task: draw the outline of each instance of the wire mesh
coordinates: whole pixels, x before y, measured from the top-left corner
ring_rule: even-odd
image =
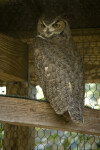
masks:
[[[0,150],[27,150],[25,149],[36,150],[100,150],[100,138],[99,136],[89,135],[65,131],[51,130],[50,129],[23,127],[5,124],[0,124]],[[87,30],[89,29],[83,30],[79,29],[81,30],[72,30],[72,33],[74,41],[82,57],[84,62],[85,74],[86,83],[85,86],[85,104],[93,109],[100,109],[100,30],[95,29]],[[35,17],[32,16],[32,13],[30,16],[30,11],[28,11],[29,7],[22,1],[18,1],[20,2],[14,6],[14,2],[13,1],[11,2],[8,8],[8,4],[4,6],[6,10],[5,13],[3,7],[0,9],[2,15],[3,13],[2,18],[1,25],[3,33],[6,33],[5,29],[7,29],[7,33],[9,31],[13,31],[14,33],[9,33],[10,35],[14,35],[14,37],[20,37],[14,32],[20,29],[21,33],[23,31],[28,31],[28,37],[33,36],[33,26],[34,28],[36,23],[34,23],[33,18],[35,21]],[[3,95],[13,96],[20,97],[35,99],[40,99],[44,100],[45,99],[42,91],[39,86],[35,88],[34,83],[34,81],[32,81],[33,84],[31,84],[24,82],[23,83],[19,82],[5,82],[1,81],[0,84],[0,94]],[[31,59],[31,61],[29,61],[30,69],[30,80],[32,80],[34,72],[33,59],[32,55],[29,59]],[[9,14],[6,23],[4,19],[5,18],[7,14]],[[22,37],[24,42],[25,41],[24,36],[24,32]],[[29,44],[30,48],[32,48],[32,43]],[[30,20],[32,21],[29,27],[29,24]],[[17,16],[15,17],[13,19],[13,16]],[[2,25],[4,22],[4,26]],[[16,23],[19,22],[19,24]]]
[[[3,146],[7,145],[7,147],[12,147],[17,145],[18,146],[17,149],[20,150],[20,148],[21,146],[24,150],[25,148],[23,147],[27,147],[27,144],[30,143],[30,146],[32,150],[34,149],[35,150],[99,150],[100,148],[100,138],[99,136],[87,135],[78,133],[63,131],[54,130],[38,128],[35,128],[35,132],[33,127],[32,129],[31,127],[31,131],[30,133],[30,129],[26,127],[22,127],[18,126],[0,124],[0,150],[3,150]],[[85,87],[86,93],[85,100],[85,104],[95,109],[100,109],[99,101],[100,91],[100,84],[97,84],[94,83],[90,84],[86,84]],[[16,95],[16,91],[18,94],[17,96],[21,94],[18,92],[21,92],[22,96],[25,96],[25,94],[27,90],[27,88],[21,91],[22,87],[25,87],[23,86],[27,87],[27,86],[24,82],[24,86],[21,84],[23,83],[7,83],[6,85],[2,83],[1,88],[1,94],[5,95],[5,91],[10,93],[10,89],[12,93],[12,95]],[[43,100],[44,96],[42,90],[38,85],[34,92],[32,85],[31,86],[30,85],[31,89],[29,92],[32,91],[30,95],[38,99],[42,98]],[[5,134],[6,139],[7,137],[7,143],[4,142],[4,132]],[[9,87],[9,91],[4,88],[5,86],[8,87]],[[22,139],[24,138],[25,139],[24,142],[21,142],[21,137]],[[14,141],[11,139],[15,137],[15,144]],[[29,142],[32,140],[33,140],[33,142]],[[13,87],[14,85],[14,89]],[[17,134],[16,132],[17,130]]]
[[[47,129],[35,128],[30,129],[28,128],[24,128],[24,129],[17,126],[7,126],[5,123],[5,127],[3,124],[0,124],[0,149],[6,150],[7,146],[7,150],[11,150],[11,147],[16,147],[16,150],[24,149],[28,149],[27,145],[31,145],[29,149],[33,150],[100,150],[100,137],[91,135],[87,135],[83,134],[64,131],[51,130]],[[85,104],[93,109],[100,109],[100,77],[99,79],[100,73],[100,51],[99,53],[100,45],[100,40],[96,31],[93,31],[90,33],[86,31],[85,32],[81,31],[77,36],[76,33],[72,32],[74,41],[75,41],[76,45],[82,56],[84,61],[85,75],[86,80],[85,89]],[[10,82],[8,83],[4,82],[0,82],[0,94],[5,94],[5,93],[9,96],[13,96],[20,97],[22,96],[26,98],[39,99],[45,100],[43,99],[45,99],[41,88],[38,86],[35,88],[32,84],[17,82]],[[32,67],[32,69],[30,69],[31,76],[34,76],[33,66],[32,61],[30,67]],[[26,140],[23,141],[25,142],[20,142],[21,138]]]
[[[22,127],[24,128],[20,128],[19,126],[19,131],[21,131],[20,133],[22,133],[22,130],[23,129],[24,135],[23,134],[25,141],[24,139],[24,143],[22,142],[20,137],[21,137],[23,137],[19,135],[19,137],[17,136],[16,136],[16,130],[18,131],[18,127],[13,127],[14,129],[12,133],[13,133],[12,137],[14,137],[15,136],[19,139],[14,140],[16,141],[15,142],[14,144],[12,139],[11,141],[11,136],[12,126],[10,125],[8,129],[9,129],[6,133],[7,135],[5,136],[9,136],[9,140],[7,144],[9,148],[11,144],[12,147],[16,147],[16,145],[18,142],[19,140],[19,148],[16,150],[19,150],[21,146],[22,148],[23,146],[23,150],[25,146],[26,148],[29,143],[32,150],[100,150],[100,137],[91,135],[87,135],[78,133],[64,131],[54,130],[47,129],[35,128],[35,135],[33,134],[34,130],[30,133],[30,136],[33,140],[34,145],[33,143],[32,145],[31,142],[28,140],[30,139],[26,133],[25,135],[26,131],[25,133],[26,128]],[[4,129],[4,125],[0,124],[0,150],[3,150]],[[35,142],[34,139],[34,137],[35,138]],[[9,149],[10,148],[6,149],[9,150]],[[26,138],[28,137],[29,139]],[[26,144],[25,142],[26,140]]]
[[[35,150],[44,150],[42,149],[49,150],[93,150],[91,149],[95,150],[100,149],[100,137],[95,136],[91,135],[86,135],[78,133],[64,131],[63,133],[63,131],[53,130],[44,129],[36,128],[35,131]]]

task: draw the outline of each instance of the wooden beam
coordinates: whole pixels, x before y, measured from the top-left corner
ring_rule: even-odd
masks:
[[[8,123],[17,125],[30,126],[28,125],[32,126],[46,128],[62,130],[65,130],[73,132],[78,132],[88,134],[100,135],[100,110],[95,110],[87,108],[85,108],[83,116],[84,116],[84,123],[79,125],[72,122],[68,114],[68,122],[65,121],[62,117],[62,116],[57,115],[51,107],[49,103],[47,102],[33,100],[29,100],[20,98],[2,97],[4,96],[0,97],[0,122]]]
[[[26,44],[15,39],[2,34],[0,34],[0,80],[5,81],[25,81],[27,80],[27,76],[28,70],[27,72],[28,64],[28,55],[27,46]]]
[[[100,28],[83,28],[79,29],[71,29],[72,35],[75,36],[88,36],[93,35],[91,36],[98,35],[99,39],[100,39],[99,35],[100,33]],[[86,39],[83,40],[88,41]],[[93,40],[93,39],[92,38],[92,40]]]

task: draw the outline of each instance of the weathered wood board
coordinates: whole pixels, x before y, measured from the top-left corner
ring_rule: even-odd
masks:
[[[0,34],[0,80],[5,81],[27,81],[28,67],[28,51],[27,44],[24,43],[12,38],[2,34]]]
[[[100,135],[100,110],[95,110],[87,108],[85,108],[83,116],[84,116],[84,123],[80,124],[77,124],[73,123],[68,114],[68,122],[65,121],[62,117],[57,115],[51,107],[48,102],[43,102],[34,100],[30,100],[19,98],[4,97],[0,97],[0,122],[8,123],[18,125],[28,126],[32,126],[46,128],[54,129],[63,130],[74,132],[78,132],[86,134]]]

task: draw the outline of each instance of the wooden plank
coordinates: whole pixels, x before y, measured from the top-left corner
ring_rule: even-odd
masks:
[[[71,32],[73,36],[78,36],[76,37],[82,36],[80,37],[85,36],[91,36],[92,35],[93,36],[98,35],[100,34],[100,28],[82,28],[80,29],[71,29]],[[99,38],[100,40],[100,37],[98,36]],[[85,39],[84,38],[84,40],[85,40]],[[93,39],[92,38],[92,40],[93,40]],[[97,40],[97,39],[96,38],[96,40]]]
[[[0,97],[0,122],[15,124],[15,125],[32,126],[46,128],[71,131],[83,133],[88,134],[100,135],[100,110],[94,110],[87,108],[85,108],[83,116],[84,116],[84,123],[79,125],[72,122],[68,114],[68,122],[65,121],[61,116],[57,115],[51,107],[49,103],[47,102],[33,100],[29,100],[20,98],[2,97],[4,96]]]
[[[27,72],[28,64],[28,56],[27,45],[24,43],[7,36],[6,36],[2,34],[0,34],[0,80],[5,81],[25,81],[27,80],[27,76],[28,70]]]

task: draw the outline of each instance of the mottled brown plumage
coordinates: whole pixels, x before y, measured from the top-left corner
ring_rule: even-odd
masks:
[[[35,55],[35,69],[40,82],[40,86],[42,87],[44,94],[46,98],[50,103],[52,107],[55,111],[57,114],[62,115],[67,119],[65,115],[64,115],[66,111],[68,111],[73,122],[82,122],[82,114],[84,106],[84,74],[82,60],[79,53],[75,47],[72,39],[70,29],[67,21],[62,17],[58,17],[53,20],[44,16],[39,20],[37,30],[38,28],[38,34],[35,40],[34,57]]]

